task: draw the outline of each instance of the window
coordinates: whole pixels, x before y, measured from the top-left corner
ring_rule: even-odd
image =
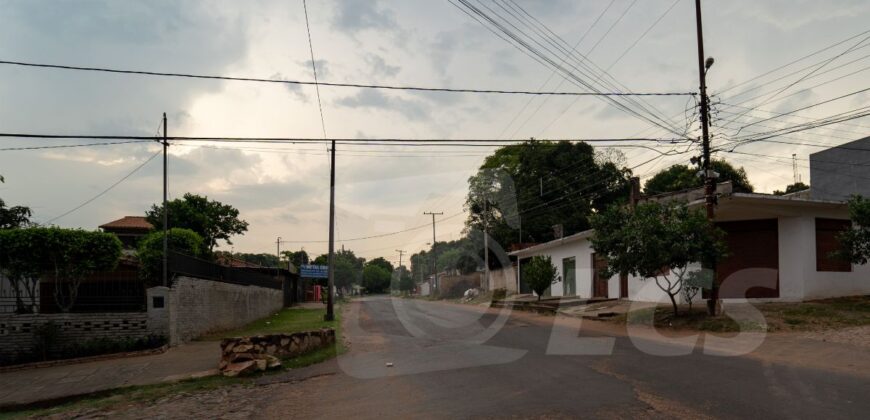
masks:
[[[840,249],[840,243],[837,238],[839,234],[846,230],[851,228],[851,223],[849,220],[827,219],[818,218],[815,220],[816,236],[816,247],[817,271],[822,272],[852,272],[851,262],[831,256],[831,254]]]
[[[164,308],[165,304],[165,301],[163,296],[153,296],[152,299],[152,306],[155,310],[156,309]]]

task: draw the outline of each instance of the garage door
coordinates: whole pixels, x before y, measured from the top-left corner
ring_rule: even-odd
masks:
[[[717,281],[721,288],[726,282],[732,282],[731,286],[720,290],[720,298],[774,298],[779,297],[778,258],[778,224],[776,219],[716,223],[726,234],[726,240],[729,255],[717,265]]]

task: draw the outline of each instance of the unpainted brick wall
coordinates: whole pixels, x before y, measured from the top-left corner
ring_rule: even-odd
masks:
[[[0,358],[14,358],[18,353],[33,351],[36,340],[36,328],[51,321],[59,327],[58,344],[62,346],[67,344],[84,342],[92,339],[107,338],[115,339],[132,338],[143,338],[149,336],[148,319],[147,313],[143,312],[135,313],[93,313],[27,314],[0,314]]]

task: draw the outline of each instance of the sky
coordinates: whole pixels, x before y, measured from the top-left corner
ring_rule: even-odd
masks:
[[[156,135],[163,112],[167,114],[169,135],[232,137],[311,137],[366,138],[526,139],[567,138],[671,137],[675,136],[597,97],[534,97],[511,95],[417,92],[321,87],[322,122],[314,86],[185,79],[68,71],[0,65],[0,133]],[[0,60],[289,80],[314,80],[302,1],[25,1],[3,0],[0,9]],[[705,53],[716,60],[707,77],[713,105],[713,145],[728,143],[727,136],[789,126],[866,106],[866,92],[770,121],[760,120],[867,88],[867,37],[870,3],[859,0],[735,0],[703,2]],[[307,5],[318,81],[327,82],[486,89],[576,91],[580,89],[489,30],[448,0],[310,0]],[[347,145],[336,152],[336,226],[338,242],[367,258],[382,256],[396,262],[399,249],[412,253],[427,248],[432,237],[430,211],[443,212],[435,232],[439,241],[461,238],[467,181],[492,148],[448,148]],[[177,142],[169,148],[169,198],[195,192],[237,207],[250,230],[220,248],[240,252],[274,252],[278,236],[284,249],[303,249],[315,255],[325,252],[328,232],[329,166],[326,144],[221,144]],[[526,12],[612,77],[610,88],[638,92],[693,92],[699,87],[694,2],[687,0],[514,0]],[[162,194],[160,146],[154,142],[68,148],[0,151],[0,196],[10,205],[30,205],[36,222],[89,229],[126,215],[142,215]],[[719,156],[745,168],[757,191],[770,192],[794,182],[792,153],[802,182],[809,180],[808,155],[820,147],[755,142]],[[786,136],[790,141],[835,145],[866,136],[870,122],[858,120]],[[685,96],[642,98],[642,107],[653,109],[697,137],[698,122],[690,120],[694,100]],[[659,158],[634,170],[643,179],[674,163],[687,163],[691,153]],[[86,140],[0,139],[0,148],[81,144]],[[486,12],[506,16],[521,9],[503,1],[470,1]],[[629,168],[658,155],[644,149],[620,149]],[[823,51],[802,61],[781,67],[818,50]],[[406,230],[401,234],[353,240]],[[750,112],[735,106],[761,107]]]

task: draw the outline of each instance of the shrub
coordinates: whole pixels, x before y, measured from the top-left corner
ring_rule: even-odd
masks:
[[[163,231],[158,231],[149,234],[140,240],[138,248],[138,256],[140,264],[140,276],[150,285],[155,285],[160,284],[162,277],[163,241]],[[192,230],[179,228],[171,228],[168,233],[168,250],[196,257],[201,254],[203,245],[203,240],[201,236]]]

